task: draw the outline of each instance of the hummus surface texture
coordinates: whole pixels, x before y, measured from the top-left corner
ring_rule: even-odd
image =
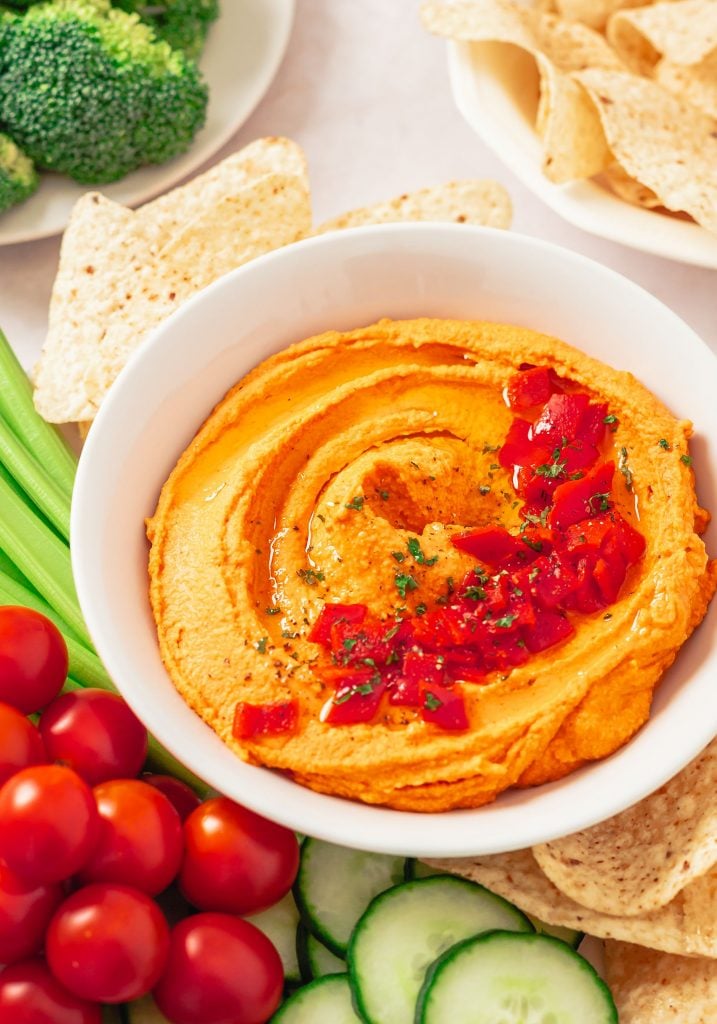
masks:
[[[170,473],[148,526],[150,591],[162,658],[181,696],[243,760],[286,771],[298,782],[319,791],[395,808],[430,812],[485,804],[509,786],[543,784],[618,749],[646,721],[659,679],[702,618],[715,588],[716,574],[700,536],[709,517],[698,506],[687,446],[692,424],[676,418],[630,374],[612,369],[553,338],[519,327],[491,323],[422,319],[379,323],[347,333],[329,332],[301,342],[266,360],[238,383],[213,411]],[[627,449],[631,480],[615,474],[614,506],[646,539],[646,553],[629,572],[610,613],[572,613],[573,636],[512,670],[462,684],[469,729],[445,732],[403,707],[385,705],[371,723],[329,725],[320,716],[333,691],[317,670],[327,653],[306,637],[325,603],[364,604],[388,624],[438,603],[449,585],[475,567],[476,559],[451,545],[452,534],[495,523],[518,532],[521,512],[509,475],[495,457],[514,416],[502,397],[508,380],[524,364],[549,367],[615,413],[619,424],[602,445],[608,459]],[[264,703],[295,699],[300,710],[296,729],[286,735],[237,740],[232,729],[237,701]],[[397,591],[395,551],[405,551],[409,538],[418,538],[424,560],[409,567],[418,586],[402,595]]]

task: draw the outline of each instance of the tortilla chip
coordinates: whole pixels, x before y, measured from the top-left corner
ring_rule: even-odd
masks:
[[[204,193],[207,203],[202,212],[167,239],[166,229],[174,216],[170,193],[159,217],[155,205],[149,216],[145,207],[134,213],[96,194],[83,197],[76,206],[62,243],[60,266],[51,299],[49,332],[36,373],[35,403],[39,413],[52,422],[93,420],[105,395],[132,353],[150,331],[189,297],[214,280],[251,259],[303,237],[310,229],[310,201],[304,176],[273,173],[264,175],[235,192],[218,197],[211,187]],[[195,208],[194,198],[185,205],[186,192],[179,190],[181,209]]]
[[[621,166],[615,162],[610,165],[603,173],[604,178],[616,195],[628,202],[648,209],[652,209],[662,206],[661,202],[652,190],[643,185],[635,179],[629,176]]]
[[[629,175],[651,189],[668,210],[688,212],[696,221],[712,231],[717,231],[717,122],[688,103],[668,92],[656,83],[631,74],[590,68],[574,75],[586,87],[599,113],[607,141],[616,159]]]
[[[392,200],[364,208],[356,209],[325,222],[315,230],[315,234],[322,234],[329,231],[366,225],[408,221],[426,221],[470,223],[499,228],[509,228],[512,217],[512,205],[509,195],[503,186],[494,181],[464,180],[427,188],[400,196]]]
[[[600,31],[604,29],[609,17],[616,11],[625,7],[635,8],[651,1],[649,0],[557,0],[556,4],[557,10],[560,16],[569,20],[578,21]]]
[[[667,905],[677,893],[717,864],[717,743],[716,739],[701,755],[659,790],[622,813],[592,828],[534,848],[536,861],[546,875],[563,893],[582,905],[605,914],[636,915]]]
[[[431,859],[426,861],[429,865],[472,879],[517,905],[525,912],[551,925],[558,925],[582,931],[599,938],[612,938],[680,955],[717,957],[717,876],[706,875],[690,884],[664,907],[638,917],[622,917],[603,914],[585,908],[560,892],[542,872],[530,850],[490,856],[449,860]]]
[[[640,74],[649,75],[661,56],[674,64],[691,65],[699,63],[717,48],[717,4],[712,0],[672,0],[633,10],[620,11],[610,18],[607,28],[607,38],[629,68]]]
[[[605,168],[610,159],[601,124],[596,111],[583,92],[566,73],[590,67],[621,69],[621,63],[602,37],[587,26],[505,0],[462,0],[455,4],[427,3],[422,7],[422,18],[427,28],[437,34],[465,41],[502,43],[517,46],[529,53],[536,61],[540,78],[540,100],[537,114],[536,127],[543,140],[545,154],[543,170],[552,181],[561,182],[592,176]]]
[[[605,976],[618,1009],[620,1024],[713,1024],[717,1019],[717,961],[713,959],[681,957],[623,943],[607,941],[604,950]]]
[[[653,72],[655,80],[666,89],[711,117],[717,119],[717,54],[713,54],[700,63],[689,67],[676,64],[664,59],[657,64]]]
[[[309,186],[306,160],[301,148],[292,140],[281,137],[270,137],[256,140],[187,183],[142,206],[139,212],[154,223],[165,241],[225,197],[235,194],[265,175],[278,174],[301,178],[308,193]]]

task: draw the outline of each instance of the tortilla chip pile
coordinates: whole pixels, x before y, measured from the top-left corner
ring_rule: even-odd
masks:
[[[572,928],[605,940],[605,976],[617,1005],[621,1024],[715,1024],[717,1020],[717,744],[717,739],[675,778],[635,806],[591,829],[527,850],[475,858],[428,861],[434,866],[475,880],[546,923]]]
[[[509,227],[513,209],[505,189],[494,181],[461,181],[422,190],[367,209],[355,210],[313,229],[306,160],[300,148],[288,139],[272,138],[255,142],[190,182],[133,211],[96,193],[87,193],[76,204],[62,242],[59,267],[51,299],[48,336],[35,374],[35,406],[45,419],[59,423],[78,421],[86,429],[119,372],[150,331],[190,297],[230,271],[267,252],[314,234],[366,224],[416,220],[470,222],[501,228]]]
[[[543,172],[552,182],[559,183],[596,176],[624,200],[644,207],[688,215],[709,230],[717,232],[717,0],[673,0],[645,5],[638,0],[536,0],[535,6],[525,6],[515,0],[459,0],[452,2],[427,2],[422,9],[423,22],[432,33],[476,45],[475,60],[487,56],[492,47],[517,47],[529,54],[538,68],[539,90],[535,126],[544,148]]]

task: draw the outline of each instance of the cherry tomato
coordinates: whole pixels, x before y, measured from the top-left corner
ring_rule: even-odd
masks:
[[[187,784],[171,776],[159,774],[143,774],[142,780],[158,789],[169,799],[177,811],[182,821],[201,804],[201,799]]]
[[[46,956],[52,973],[71,993],[88,1000],[110,1003],[117,1003],[136,999],[147,993],[157,983],[166,962],[169,943],[169,929],[161,912],[154,901],[144,893],[130,887],[110,884],[94,884],[80,889],[70,896],[57,910],[47,931]]]
[[[10,704],[0,703],[0,785],[18,771],[31,765],[46,763],[48,759],[46,755],[41,736],[34,724]]]
[[[294,833],[225,798],[221,797],[207,800],[189,816],[184,823],[185,855],[179,879],[180,888],[190,903],[203,910],[218,910],[238,914],[255,913],[275,903],[289,891],[295,879],[299,862],[299,847]]]
[[[168,886],[178,874],[183,854],[183,833],[179,815],[167,797],[151,786],[139,780],[130,779],[105,782],[95,787],[93,791],[100,817],[99,837],[92,854],[79,874],[79,880],[84,884],[92,882],[114,882],[132,886],[150,895],[156,895]]]
[[[9,703],[25,714],[34,713],[54,699],[62,687],[67,676],[68,666],[68,655],[65,641],[55,625],[43,615],[31,609],[19,606],[0,606],[0,700]]]
[[[63,897],[63,889],[59,884],[49,885],[37,885],[25,882],[13,874],[8,867],[0,862],[0,963],[10,964],[34,955],[40,951],[43,945],[45,932],[50,919]]]
[[[79,999],[64,989],[40,960],[27,960],[4,969],[0,975],[0,1024],[102,1024],[101,1006]]]
[[[99,816],[92,791],[74,771],[61,765],[40,765],[23,769],[6,782],[0,791],[0,856],[14,873],[25,879],[38,883],[57,882],[68,878],[79,870],[89,858],[97,838],[99,827]]]
[[[98,689],[89,688],[63,694],[50,704],[42,714],[39,727],[49,758],[69,765],[92,786],[110,779],[136,777],[141,770],[147,754],[147,731],[123,699],[115,694]]]
[[[283,968],[279,955],[269,939],[255,926],[239,918],[220,913],[199,913],[180,922],[172,931],[166,968],[153,994],[159,1009],[174,1024],[262,1024],[270,1018],[281,1000],[284,979]]]

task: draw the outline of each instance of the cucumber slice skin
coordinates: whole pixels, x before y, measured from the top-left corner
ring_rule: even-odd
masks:
[[[336,956],[342,959],[346,957],[351,930],[372,898],[404,880],[405,858],[366,853],[334,845],[308,836],[302,844],[299,871],[293,889],[294,898],[303,922],[310,932]],[[328,877],[327,865],[332,865],[330,870],[335,871],[337,881],[349,888],[352,882],[351,862],[358,858],[365,859],[367,864],[377,865],[382,863],[385,868],[385,876],[380,885],[376,885],[363,906],[345,923],[341,934],[324,919],[321,908],[317,908],[312,901],[311,882],[314,858],[320,859],[323,878]]]
[[[297,928],[299,924],[299,913],[291,893],[287,893],[280,901],[261,913],[244,918],[261,930],[274,945],[281,958],[285,977],[285,983],[289,985],[300,983],[302,979],[298,957],[296,941]]]
[[[440,995],[439,986],[447,971],[461,960],[465,960],[464,971],[475,979],[475,962],[471,964],[471,954],[479,954],[499,942],[512,947],[509,952],[512,963],[517,965],[510,970],[519,972],[525,964],[525,956],[539,945],[547,951],[552,947],[558,963],[562,960],[581,973],[575,976],[584,981],[589,980],[592,987],[591,993],[596,1003],[601,1003],[597,1015],[585,1016],[592,1008],[579,1009],[569,1024],[619,1024],[617,1010],[609,989],[590,963],[573,950],[562,940],[543,933],[519,933],[495,930],[461,941],[442,954],[429,968],[417,1000],[414,1024],[441,1024],[455,1020],[455,1007],[449,1008],[439,1003]],[[474,1005],[484,1004],[489,995],[477,989],[469,995],[474,998]],[[552,1015],[551,1020],[569,1021],[563,1014],[560,1018]],[[556,1013],[550,1006],[545,1006],[545,1014]],[[570,979],[560,986],[564,991]],[[515,1024],[522,1024],[516,1017]],[[464,996],[469,994],[466,986]],[[510,1018],[503,1017],[507,1024]],[[461,999],[462,1007],[467,1003]]]
[[[363,981],[361,967],[357,954],[367,929],[372,926],[372,918],[390,902],[410,891],[415,891],[419,896],[426,893],[428,887],[437,888],[462,889],[467,896],[480,894],[490,908],[504,912],[515,923],[516,931],[533,933],[533,926],[525,914],[502,897],[496,895],[477,883],[450,875],[437,875],[402,883],[381,893],[371,902],[355,927],[348,947],[347,960],[355,1007],[365,1024],[387,1024],[389,1018],[378,1019],[372,1014],[369,1004],[371,1000],[371,989],[375,987],[375,979],[370,977]],[[485,929],[493,931],[497,927],[493,925]],[[471,937],[478,933],[477,928]],[[420,987],[415,990],[417,996]],[[390,1024],[396,1023],[390,1019]]]
[[[302,987],[286,1000],[270,1020],[268,1024],[363,1024],[353,1006],[350,985],[346,974],[324,975]]]
[[[585,933],[561,926],[554,926],[546,924],[537,918],[530,915],[526,915],[534,926],[537,933],[551,936],[564,942],[573,950],[577,950],[585,936]]]

